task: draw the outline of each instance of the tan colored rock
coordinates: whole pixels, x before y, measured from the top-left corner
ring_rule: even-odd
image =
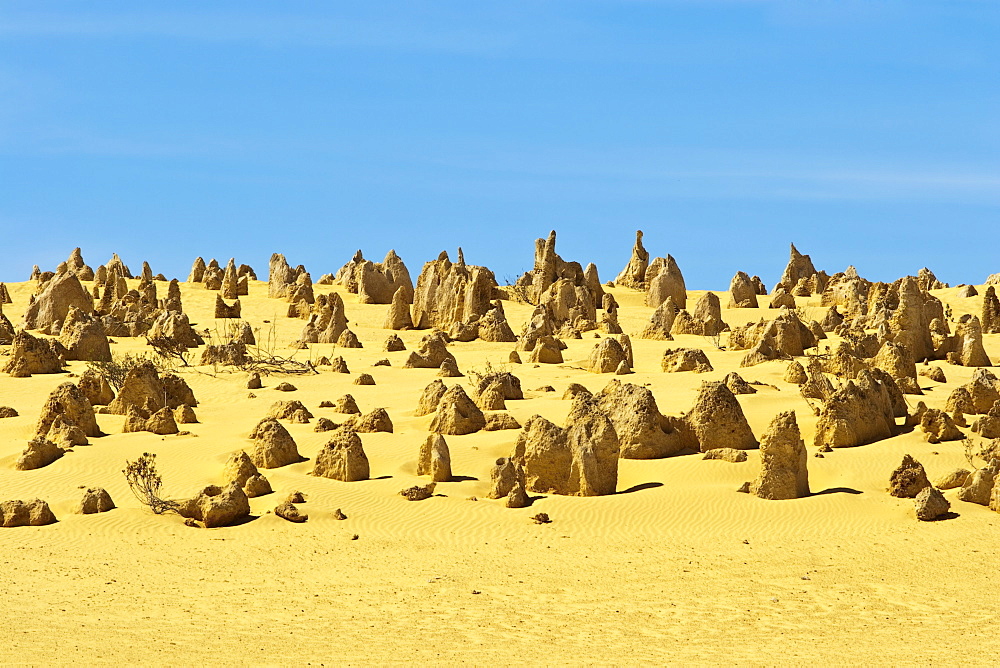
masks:
[[[211,528],[234,525],[246,519],[250,514],[250,507],[248,497],[240,486],[235,483],[229,483],[226,487],[210,486],[203,489],[197,496],[182,503],[179,510],[181,516],[196,520],[202,521],[206,528]]]
[[[425,475],[430,476],[433,482],[445,482],[451,480],[452,474],[450,453],[444,437],[439,434],[430,434],[421,446],[418,458],[417,475]]]
[[[491,488],[487,498],[496,499],[507,498],[516,487],[525,488],[525,475],[522,465],[518,462],[511,458],[498,458],[491,470]]]
[[[563,429],[536,415],[528,420],[515,446],[513,459],[523,466],[527,490],[544,493],[583,496],[614,494],[617,488],[619,443],[614,427],[609,418],[596,408],[591,399],[581,396],[576,399]]]
[[[930,486],[923,466],[907,453],[898,468],[891,473],[889,491],[890,495],[901,498],[915,498],[924,489]]]
[[[45,438],[58,442],[57,438],[49,435],[57,419],[61,419],[64,424],[77,427],[84,436],[82,444],[86,442],[86,436],[95,437],[101,435],[101,431],[97,423],[93,408],[85,393],[76,385],[71,382],[66,382],[61,384],[52,391],[42,408],[39,419],[36,425],[35,436]]]
[[[761,456],[761,472],[750,487],[750,493],[760,498],[774,500],[801,498],[810,495],[807,466],[807,454],[797,423],[794,411],[787,411],[777,414],[762,436],[760,444]]]
[[[412,351],[403,368],[439,368],[445,360],[455,361],[454,355],[448,351],[446,343],[441,332],[424,336],[421,340],[420,346],[416,351]]]
[[[34,374],[57,373],[62,372],[66,353],[65,348],[57,341],[41,338],[37,338],[24,331],[19,331],[14,335],[9,360],[2,370],[13,377],[28,377]]]
[[[482,431],[495,431],[513,429],[521,429],[520,423],[508,413],[494,412],[485,415],[486,421]]]
[[[145,362],[131,369],[126,376],[118,395],[108,407],[108,413],[126,415],[128,406],[133,406],[148,414],[154,413],[165,406],[173,409],[183,404],[194,406],[199,405],[193,393],[185,381],[174,373],[166,373],[161,377],[151,362]]]
[[[353,382],[353,384],[361,386],[373,386],[377,384],[374,379],[369,373],[362,373],[357,376]]]
[[[731,463],[741,463],[747,461],[748,457],[746,451],[729,448],[717,448],[705,452],[701,459],[706,460],[719,460]]]
[[[42,437],[37,437],[29,441],[28,447],[22,453],[14,463],[14,469],[23,471],[37,469],[48,465],[63,456],[64,450],[54,443]]]
[[[246,351],[246,345],[238,341],[233,341],[226,344],[211,344],[204,347],[199,363],[202,365],[233,366],[239,367],[245,365],[250,359]]]
[[[198,423],[197,417],[192,407],[186,404],[182,404],[173,410],[174,419],[177,424],[193,424]]]
[[[71,307],[75,307],[85,314],[93,313],[94,309],[92,297],[83,286],[75,273],[67,272],[55,275],[29,305],[24,315],[24,329],[47,331],[54,334],[58,333],[68,314]]]
[[[790,383],[800,385],[804,384],[808,378],[805,370],[801,363],[793,359],[789,364],[784,375],[783,380]]]
[[[221,295],[216,295],[216,299],[214,317],[224,319],[237,319],[241,317],[241,305],[238,298],[234,301],[232,305],[227,304],[223,299]]]
[[[306,423],[314,417],[301,401],[295,400],[280,400],[272,404],[266,415],[268,417],[280,420],[283,419],[290,420],[297,423]]]
[[[590,355],[587,364],[587,370],[592,373],[614,373],[623,361],[628,366],[628,355],[619,342],[613,338],[605,338],[595,346]]]
[[[477,393],[476,404],[483,411],[488,411],[506,410],[506,408],[503,390],[499,383],[494,382],[489,384]]]
[[[0,419],[10,418],[14,417],[18,417],[18,412],[14,408],[7,406],[0,406]]]
[[[988,414],[994,405],[1000,398],[1000,384],[991,372],[983,368],[977,368],[974,372],[971,381],[953,390],[946,402],[945,411],[952,415],[957,414]]]
[[[58,340],[67,351],[66,360],[102,361],[106,362],[111,361],[111,353],[109,343],[102,323],[90,313],[82,311],[74,306],[70,306]]]
[[[414,415],[419,416],[428,415],[436,411],[441,399],[445,393],[447,389],[443,382],[439,379],[435,379],[424,389],[418,401],[418,405]]]
[[[704,351],[694,348],[666,349],[661,362],[661,369],[665,372],[676,372],[693,371],[697,373],[704,373],[714,370]]]
[[[630,459],[653,459],[674,455],[686,447],[683,437],[669,418],[661,414],[651,391],[645,387],[613,380],[594,398],[597,408],[611,419],[619,441],[620,457]],[[563,398],[589,397],[590,393],[580,385],[581,389],[572,393],[568,390]]]
[[[917,421],[920,429],[925,435],[927,442],[936,443],[947,441],[961,440],[964,436],[952,419],[947,413],[941,410],[927,407],[920,401],[912,419]]]
[[[671,332],[676,316],[676,307],[672,299],[668,296],[654,311],[647,326],[639,336],[639,338],[657,340],[673,340]]]
[[[446,390],[439,400],[430,428],[431,432],[449,435],[462,435],[477,432],[485,426],[485,417],[482,411],[468,396],[462,386],[456,384]]]
[[[174,416],[173,412],[170,408],[164,407],[151,415],[146,421],[144,430],[159,435],[166,435],[175,434],[179,432]]]
[[[56,519],[46,502],[39,499],[33,499],[28,501],[13,500],[0,503],[0,524],[6,528],[24,526],[43,526],[54,523]]]
[[[836,448],[862,445],[891,437],[896,431],[889,391],[885,383],[878,381],[867,371],[863,371],[857,382],[851,380],[832,394],[824,403],[816,427],[814,444],[818,447]]]
[[[990,504],[997,477],[1000,472],[1000,459],[992,459],[986,466],[973,472],[968,478],[958,494],[958,499],[963,501],[986,506]]]
[[[308,514],[301,513],[297,507],[292,503],[288,501],[285,501],[274,508],[274,514],[281,518],[294,523],[305,523],[308,519]]]
[[[77,514],[95,514],[110,511],[116,507],[109,493],[104,488],[87,488],[84,493],[80,503],[77,509]]]
[[[987,334],[1000,333],[1000,300],[996,295],[996,289],[993,285],[989,285],[984,294],[983,305],[981,313],[981,325],[982,333]]]
[[[555,364],[559,364],[563,363],[562,349],[559,340],[551,336],[544,336],[537,340],[530,354],[529,361],[534,363]]]
[[[360,437],[353,431],[345,427],[341,427],[333,432],[330,439],[318,453],[312,475],[348,482],[363,480],[367,480],[370,475],[369,461],[365,452]]]
[[[397,330],[411,329],[413,325],[410,313],[410,306],[406,299],[406,295],[403,288],[399,288],[393,296],[383,325],[384,329]]]
[[[356,432],[362,433],[393,432],[393,424],[387,412],[384,408],[377,408],[367,414],[355,415],[348,420],[344,426],[349,428]]]
[[[645,279],[647,283],[646,305],[655,308],[664,302],[668,297],[673,299],[674,303],[678,309],[685,309],[687,305],[686,285],[681,272],[675,260],[670,254],[661,260],[663,261],[650,266]]]
[[[418,485],[403,489],[398,493],[409,501],[418,501],[425,500],[433,496],[437,484],[433,482],[425,485]]]
[[[745,380],[736,372],[730,372],[722,381],[730,390],[734,395],[747,394],[753,394],[757,393],[757,389]]]
[[[692,409],[686,417],[686,423],[691,432],[692,446],[703,452],[720,447],[728,447],[742,450],[757,448],[758,443],[752,432],[740,405],[737,399],[723,383],[715,382],[703,382]]]
[[[963,487],[972,473],[968,470],[963,468],[956,468],[940,476],[934,481],[933,486],[941,490],[946,490]]]
[[[783,286],[790,291],[795,286],[801,281],[812,282],[816,288],[815,292],[822,292],[825,286],[821,285],[815,285],[816,278],[818,274],[813,264],[809,255],[801,254],[792,243],[791,245],[789,262],[785,269],[779,282],[779,286]]]
[[[947,381],[942,368],[938,366],[926,366],[928,367],[923,367],[918,371],[918,375],[926,377],[935,382],[942,383],[948,382]]]
[[[934,357],[934,349],[929,327],[931,319],[926,309],[924,296],[916,279],[912,277],[906,277],[901,280],[899,287],[899,306],[892,315],[889,325],[894,341],[907,349],[915,362]]]
[[[474,316],[483,316],[489,310],[497,284],[492,272],[485,267],[466,265],[460,248],[457,261],[453,264],[443,251],[437,260],[425,263],[415,287],[413,301],[412,318],[414,326],[419,329],[434,327],[448,328],[452,323],[469,321]]]
[[[918,493],[915,499],[915,513],[918,520],[923,521],[931,521],[936,520],[947,514],[950,509],[950,504],[941,491],[932,486],[927,486]]]
[[[616,284],[636,289],[640,289],[644,287],[645,283],[645,276],[649,263],[649,254],[643,246],[642,241],[643,232],[640,230],[636,232],[636,239],[629,262],[626,266],[619,274],[615,280]]]
[[[355,349],[363,347],[356,334],[349,329],[345,329],[341,334],[337,342],[337,346],[342,348]]]
[[[191,325],[187,314],[175,311],[164,311],[153,321],[147,337],[152,340],[166,339],[176,346],[187,348],[194,348],[204,344],[204,340],[194,329]]]
[[[437,376],[448,378],[461,377],[464,375],[458,370],[457,363],[454,359],[445,359],[441,364]]]
[[[250,438],[255,442],[249,457],[255,466],[266,469],[277,468],[302,461],[294,440],[285,427],[273,418],[263,418],[250,434]]]
[[[979,319],[975,315],[957,327],[955,336],[956,344],[956,350],[948,355],[948,360],[956,364],[969,367],[988,367],[992,365],[983,345],[982,337],[983,333]]]
[[[730,289],[730,297],[729,308],[758,308],[757,294],[755,286],[748,275],[744,272],[740,271],[734,277],[731,282]]]

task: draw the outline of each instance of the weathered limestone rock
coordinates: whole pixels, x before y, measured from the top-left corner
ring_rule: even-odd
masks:
[[[391,304],[386,316],[383,326],[385,329],[398,330],[411,329],[413,325],[410,313],[410,307],[403,287],[397,289],[391,300]]]
[[[665,372],[676,372],[693,371],[697,373],[704,373],[714,370],[704,351],[694,348],[680,348],[678,349],[667,349],[661,361],[661,369]]]
[[[62,324],[66,319],[70,308],[75,307],[85,314],[93,313],[94,309],[92,297],[83,286],[75,273],[65,272],[55,275],[29,305],[24,315],[24,328],[44,331],[54,334],[59,333]]]
[[[468,396],[462,386],[456,384],[446,390],[439,400],[430,428],[431,432],[449,435],[462,435],[477,432],[485,426],[485,417],[482,411]]]
[[[506,408],[503,391],[499,383],[490,383],[479,391],[476,398],[476,404],[481,410],[486,411],[506,410]]]
[[[255,466],[266,469],[277,468],[302,461],[294,440],[285,427],[273,418],[263,418],[251,433],[249,438],[254,441],[254,445],[249,457]]]
[[[932,521],[940,518],[948,513],[950,509],[950,503],[941,492],[941,491],[932,486],[927,486],[918,493],[915,499],[915,511],[917,519],[921,521]]]
[[[428,415],[436,411],[441,399],[445,393],[447,389],[443,382],[439,379],[435,379],[424,389],[418,401],[418,405],[414,415],[419,416]]]
[[[438,375],[440,377],[461,377],[464,375],[458,370],[457,363],[454,359],[445,359],[441,364]]]
[[[761,471],[757,478],[750,486],[750,493],[760,498],[775,500],[792,499],[808,496],[810,492],[808,480],[807,461],[807,454],[796,419],[794,411],[786,411],[779,414],[774,418],[761,438],[760,446],[761,454]]]
[[[959,414],[988,414],[994,405],[1000,398],[1000,384],[991,372],[983,368],[979,368],[974,371],[972,381],[953,390],[946,402],[945,411],[952,415]]]
[[[551,336],[545,336],[536,340],[533,348],[529,357],[529,361],[534,363],[557,364],[563,363],[562,349],[564,347],[559,340]]]
[[[727,447],[744,450],[758,447],[758,443],[752,432],[740,405],[737,399],[723,383],[715,382],[704,382],[701,387],[693,408],[686,417],[687,424],[692,433],[693,441],[691,445],[703,452],[720,447]]]
[[[511,429],[521,429],[520,423],[508,413],[496,412],[485,414],[486,421],[483,431],[495,431]]]
[[[25,526],[42,526],[54,523],[56,519],[46,502],[39,499],[33,499],[28,501],[13,500],[0,503],[0,523],[5,528]]]
[[[472,265],[466,265],[460,249],[457,262],[452,263],[443,251],[438,259],[425,264],[417,282],[414,294],[412,316],[414,326],[419,329],[434,327],[449,328],[452,323],[469,321],[473,316],[483,316],[489,309],[497,284],[492,272],[488,268]]]
[[[235,483],[229,483],[226,487],[222,488],[213,485],[205,488],[195,497],[181,504],[179,512],[183,517],[202,521],[206,528],[211,528],[234,525],[250,516],[250,507],[248,497],[240,486]]]
[[[101,361],[107,362],[112,360],[108,339],[101,320],[94,317],[91,313],[82,311],[74,306],[70,306],[60,332],[59,341],[67,351],[66,360]]]
[[[729,448],[717,448],[707,451],[702,458],[704,460],[716,460],[725,461],[731,463],[741,463],[747,461],[748,457],[746,451]]]
[[[795,246],[791,243],[789,263],[784,271],[778,285],[790,291],[804,279],[807,283],[812,283],[811,287],[815,288],[814,292],[823,292],[825,285],[816,285],[816,279],[818,274],[811,260],[810,256],[799,253]]]
[[[614,373],[624,361],[629,370],[627,353],[618,341],[612,338],[605,338],[595,346],[588,359],[587,370],[592,373]]]
[[[749,276],[745,272],[739,271],[734,277],[731,282],[730,289],[730,299],[729,308],[758,308],[757,294],[755,286]]]
[[[627,265],[619,274],[615,280],[616,284],[636,289],[641,289],[645,284],[645,277],[649,262],[649,254],[643,246],[642,242],[643,232],[640,230],[636,232],[636,240],[633,248],[631,257]]]
[[[512,458],[498,458],[491,470],[491,488],[487,498],[499,499],[508,497],[517,486],[524,487],[525,483],[525,475],[522,465]]]
[[[294,523],[305,523],[308,519],[308,514],[303,513],[290,501],[286,500],[274,508],[274,514],[281,518]]]
[[[958,494],[959,500],[986,506],[990,504],[992,492],[995,486],[997,477],[1000,472],[1000,459],[992,459],[986,466],[973,472],[962,487]]]
[[[392,334],[386,340],[383,346],[383,350],[386,352],[394,352],[405,351],[406,347],[403,341],[398,335]]]
[[[971,473],[968,469],[956,468],[946,473],[939,477],[934,481],[933,486],[941,490],[947,490],[962,487],[970,477]]]
[[[781,287],[775,291],[769,303],[769,308],[774,309],[786,308],[790,309],[794,309],[796,305],[794,296]]]
[[[981,329],[984,334],[1000,333],[1000,299],[997,298],[995,286],[990,285],[985,291],[981,316]]]
[[[674,455],[686,447],[683,437],[671,419],[661,414],[651,391],[645,387],[613,380],[595,397],[596,407],[610,418],[619,439],[620,457],[630,459],[653,459]],[[568,389],[564,398],[589,397],[590,393],[582,389],[571,393]]]
[[[895,497],[904,498],[914,498],[925,488],[931,486],[923,466],[907,453],[898,468],[892,472],[890,479],[889,494]]]
[[[87,488],[84,493],[80,503],[77,509],[77,514],[95,514],[110,511],[116,507],[109,493],[104,488]]]
[[[344,426],[356,432],[362,433],[393,432],[393,424],[386,410],[380,407],[366,414],[359,415],[355,415],[346,422]]]
[[[433,333],[425,336],[421,339],[420,346],[416,351],[412,351],[404,364],[404,368],[439,368],[446,359],[455,362],[454,355],[448,351],[443,333]]]
[[[730,372],[722,381],[730,390],[734,395],[747,394],[753,394],[757,393],[757,389],[735,372]]]
[[[772,359],[802,356],[806,349],[816,346],[816,339],[809,326],[802,322],[794,311],[784,310],[772,320],[760,320],[732,330],[729,336],[729,347],[734,350],[755,350],[766,358]]]
[[[527,421],[517,441],[512,459],[523,467],[527,490],[544,493],[584,496],[614,494],[617,487],[618,461],[620,450],[619,441],[612,422],[588,399],[581,396],[576,399],[563,429],[536,415]]]
[[[898,290],[899,304],[889,322],[889,328],[895,342],[905,347],[915,362],[934,357],[934,348],[930,331],[930,318],[925,305],[925,298],[916,279],[912,277],[904,277],[900,282]]]
[[[57,438],[50,434],[57,419],[61,419],[64,424],[78,428],[85,436],[95,437],[101,434],[92,405],[84,392],[76,385],[71,382],[66,382],[61,384],[52,391],[42,408],[35,432],[36,437],[49,439],[58,442]],[[81,444],[86,443],[85,437]]]
[[[353,382],[353,384],[363,386],[373,386],[377,384],[374,379],[369,373],[362,373],[357,376]]]
[[[675,306],[679,309],[685,309],[687,305],[687,294],[685,281],[675,260],[671,255],[667,255],[662,261],[650,266],[646,274],[647,292],[645,300],[647,306],[655,308],[664,302],[668,297],[673,299]]]
[[[61,373],[66,353],[65,349],[58,341],[42,338],[37,338],[22,330],[16,333],[13,339],[9,360],[2,370],[14,377],[28,377],[34,374],[55,373]]]
[[[177,311],[166,310],[155,318],[151,326],[148,335],[151,340],[166,339],[175,345],[190,348],[198,347],[204,344],[204,340],[194,329],[191,325],[187,314]]]
[[[673,326],[676,316],[676,307],[672,299],[669,297],[654,310],[648,325],[638,337],[644,339],[663,340],[672,340],[671,330]]]
[[[922,431],[926,436],[927,442],[936,443],[947,441],[961,440],[964,436],[948,413],[938,409],[928,408],[920,401],[911,419],[917,423]]]
[[[108,413],[126,415],[128,406],[132,406],[151,415],[165,406],[172,409],[184,404],[191,406],[199,405],[191,389],[183,379],[172,373],[166,373],[161,378],[152,363],[144,362],[130,370],[126,376],[119,394],[108,407]]]
[[[450,480],[452,476],[450,453],[444,437],[439,434],[430,434],[421,446],[418,458],[417,475],[425,475],[430,476],[433,482],[445,482]]]
[[[983,345],[982,337],[983,333],[979,319],[974,316],[957,326],[955,335],[956,345],[956,350],[947,354],[949,362],[963,366],[980,367],[988,367],[992,365]]]
[[[816,426],[815,443],[816,447],[852,447],[891,437],[896,431],[894,416],[896,408],[893,396],[893,380],[886,375],[878,380],[870,371],[861,371],[857,381],[851,380],[833,393],[824,403]]]
[[[481,340],[491,342],[515,342],[517,339],[506,318],[502,303],[498,300],[493,303],[491,308],[477,321],[478,329],[478,336]]]
[[[800,385],[804,384],[807,380],[806,372],[801,363],[793,359],[789,364],[783,378],[785,382]]]
[[[312,475],[347,482],[366,480],[370,477],[369,461],[365,452],[360,437],[353,431],[344,426],[332,432],[330,440],[326,443],[317,455]]]
[[[226,344],[211,345],[206,345],[202,352],[200,360],[200,365],[241,366],[246,364],[249,358],[246,352],[246,345],[238,341],[233,341]]]
[[[895,379],[906,378],[916,378],[916,366],[908,352],[903,346],[892,341],[885,341],[877,354],[872,360],[872,365],[882,369]]]
[[[354,332],[349,329],[345,329],[341,334],[337,342],[337,347],[352,349],[362,348],[363,346]]]
[[[14,469],[23,471],[37,469],[48,465],[63,456],[65,450],[54,443],[42,437],[37,437],[29,441],[28,446],[14,463]]]
[[[279,400],[272,404],[266,416],[267,417],[277,419],[286,419],[296,423],[308,423],[314,416],[305,406],[301,401],[295,400]]]
[[[239,319],[241,316],[241,305],[238,297],[231,306],[224,301],[221,295],[216,295],[216,299],[214,317],[222,319]]]

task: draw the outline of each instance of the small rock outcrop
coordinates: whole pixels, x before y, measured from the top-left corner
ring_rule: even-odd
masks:
[[[332,433],[330,439],[322,448],[317,455],[312,475],[347,482],[366,480],[370,477],[369,461],[365,452],[360,437],[353,431],[342,426]]]
[[[456,384],[446,390],[439,400],[430,428],[431,432],[449,435],[461,435],[473,433],[484,428],[486,420],[482,410],[470,399],[461,385]]]
[[[251,433],[249,437],[255,442],[250,454],[250,458],[253,464],[259,468],[269,469],[276,468],[299,462],[303,460],[297,449],[296,443],[285,427],[275,419],[269,417],[261,420]]]
[[[761,471],[757,478],[750,484],[750,493],[760,498],[774,500],[792,499],[808,496],[810,492],[808,478],[806,449],[799,430],[794,411],[787,411],[777,414],[762,436],[760,441],[761,461]]]
[[[716,448],[725,447],[743,450],[758,448],[758,441],[754,436],[738,401],[731,391],[722,382],[703,382],[693,407],[686,417],[687,424],[691,432],[692,446],[703,452]]]
[[[205,487],[198,495],[180,504],[178,512],[184,517],[202,522],[206,528],[211,528],[234,525],[250,516],[250,506],[248,497],[240,486],[233,482],[224,487],[214,486]]]
[[[95,514],[110,511],[116,507],[109,493],[104,488],[87,488],[84,492],[83,496],[77,510],[78,514]]]
[[[924,467],[910,455],[906,453],[899,467],[891,473],[888,493],[894,497],[905,498],[915,498],[924,489],[930,486]]]
[[[921,490],[915,498],[915,513],[918,520],[923,521],[931,521],[939,519],[948,513],[950,509],[950,503],[945,497],[940,490],[929,485]]]
[[[430,476],[433,482],[445,482],[451,480],[452,474],[450,452],[444,437],[439,434],[430,434],[421,446],[418,457],[417,474]]]
[[[661,368],[663,372],[676,372],[693,371],[697,373],[711,372],[713,368],[706,354],[701,349],[693,348],[666,349],[661,362]]]

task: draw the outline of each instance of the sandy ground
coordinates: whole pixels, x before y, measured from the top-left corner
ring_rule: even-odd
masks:
[[[68,375],[0,376],[0,404],[16,407],[21,416],[0,421],[0,498],[45,498],[59,519],[57,525],[0,530],[1,595],[8,613],[0,634],[0,661],[5,663],[340,664],[435,662],[470,664],[800,663],[993,664],[1000,655],[996,621],[1000,612],[1000,515],[947,494],[956,518],[930,523],[916,522],[911,502],[887,495],[888,476],[906,452],[916,457],[933,477],[966,463],[960,442],[930,445],[915,431],[877,443],[809,458],[812,497],[789,501],[765,501],[735,491],[758,473],[759,453],[739,465],[690,455],[650,461],[621,460],[617,495],[591,498],[538,496],[530,508],[513,510],[486,498],[492,462],[511,453],[517,430],[448,437],[456,481],[438,484],[439,497],[408,503],[398,490],[427,480],[415,476],[417,453],[432,417],[413,417],[417,397],[437,371],[401,368],[407,352],[382,353],[384,305],[364,305],[338,287],[364,349],[338,349],[353,373],[267,379],[251,399],[244,373],[204,367],[179,369],[200,401],[190,435],[121,434],[122,416],[98,415],[104,435],[39,471],[13,470],[48,393]],[[180,498],[218,481],[227,456],[250,445],[247,435],[276,399],[300,399],[315,415],[343,419],[318,403],[351,392],[364,412],[385,406],[394,422],[394,434],[362,434],[373,479],[350,484],[306,475],[325,437],[305,424],[286,425],[309,461],[265,472],[276,493],[251,500],[254,518],[240,527],[189,529],[178,516],[154,516],[130,494],[121,472],[126,460],[155,451],[167,494]],[[675,415],[690,409],[699,384],[737,369],[744,352],[718,351],[702,336],[662,342],[635,339],[651,313],[638,292],[616,288],[622,327],[633,336],[637,373],[622,380],[650,385],[662,412]],[[580,367],[596,341],[591,333],[569,342],[565,365],[509,365],[527,391],[525,400],[508,402],[509,412],[521,421],[536,413],[560,423],[570,409],[561,392],[573,381],[598,391],[614,376],[589,374]],[[772,362],[739,371],[746,379],[775,385],[739,399],[757,435],[780,410],[795,409],[811,456],[815,418],[795,387],[782,380],[786,362]],[[265,337],[272,326],[280,349],[297,338],[304,321],[285,318],[286,303],[266,298],[267,283],[253,283],[243,316]],[[477,342],[451,345],[463,372],[506,365],[512,345]],[[659,372],[665,347],[694,346],[705,349],[716,370],[705,374]],[[199,327],[224,328],[212,318],[215,292],[183,284],[184,309]],[[946,385],[920,379],[928,406],[942,407],[949,391],[970,378],[972,370],[944,364]],[[84,486],[105,486],[120,507],[103,515],[73,514]],[[269,512],[293,489],[307,493],[308,523],[290,524]],[[3,311],[17,325],[34,284],[8,283],[14,302]],[[957,299],[949,288],[934,292],[959,313],[980,311],[981,298]],[[723,319],[735,325],[775,313],[766,309],[723,309]],[[504,303],[514,330],[519,332],[530,308]],[[117,338],[114,352],[141,351],[143,339]],[[297,357],[332,356],[333,345],[315,345]],[[1000,335],[987,335],[986,350],[1000,362]],[[374,375],[375,387],[351,384],[360,371]],[[284,394],[273,389],[279,380],[290,380],[299,391]],[[424,332],[400,333],[411,350]],[[553,523],[538,526],[528,518],[543,511]],[[68,371],[81,374],[87,364],[73,361]],[[807,311],[819,302],[799,299]],[[393,366],[371,366],[386,357]],[[349,519],[332,518],[339,507]]]

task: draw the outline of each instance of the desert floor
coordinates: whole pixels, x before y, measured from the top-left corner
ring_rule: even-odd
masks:
[[[808,447],[812,497],[787,501],[766,501],[735,491],[758,472],[759,452],[736,464],[687,455],[658,460],[621,460],[617,495],[590,498],[538,496],[530,508],[512,510],[485,498],[495,458],[510,455],[518,430],[447,437],[457,481],[438,484],[439,497],[410,503],[397,492],[426,480],[415,475],[417,453],[432,418],[412,415],[420,392],[436,375],[436,369],[402,369],[407,352],[383,353],[385,305],[361,305],[340,287],[316,286],[317,292],[339,290],[364,349],[338,349],[353,373],[267,378],[251,399],[243,372],[208,367],[178,368],[200,401],[190,435],[121,434],[122,416],[97,415],[105,435],[37,471],[14,471],[47,395],[67,374],[0,377],[0,404],[15,407],[21,416],[0,421],[0,499],[45,498],[60,521],[52,526],[0,529],[1,589],[7,620],[0,631],[0,663],[338,664],[423,662],[468,663],[749,663],[994,664],[1000,656],[999,514],[946,493],[957,516],[938,522],[917,522],[912,501],[887,495],[888,476],[907,452],[924,464],[931,478],[966,463],[961,442],[931,445],[915,430],[875,444],[812,456],[815,418],[795,386],[783,381],[786,361],[738,369],[743,352],[717,350],[702,336],[667,342],[636,339],[652,312],[637,291],[615,287],[621,325],[632,336],[636,373],[621,380],[651,386],[661,411],[674,416],[690,409],[699,384],[737,369],[745,379],[772,384],[739,399],[757,436],[779,410],[795,409]],[[218,481],[228,455],[249,446],[247,435],[276,399],[299,399],[317,416],[339,417],[318,404],[351,392],[364,412],[385,406],[395,424],[394,434],[362,434],[373,479],[348,483],[308,476],[313,461],[264,471],[276,493],[251,500],[255,518],[239,527],[191,529],[176,515],[155,516],[132,496],[121,472],[126,460],[154,451],[167,494],[179,498]],[[582,364],[597,339],[587,332],[582,340],[569,340],[565,365],[509,365],[524,387],[526,400],[508,402],[508,411],[521,422],[536,413],[561,423],[571,406],[561,395],[571,381],[597,391],[616,376],[588,374]],[[251,296],[241,298],[244,318],[288,354],[305,321],[286,318],[287,303],[267,298],[267,283],[251,282]],[[462,372],[505,366],[513,343],[452,343]],[[706,374],[660,372],[660,359],[666,347],[701,347],[716,369]],[[182,283],[184,309],[199,328],[224,329],[212,316],[216,292]],[[920,377],[927,405],[942,408],[949,391],[970,378],[973,370],[941,363],[949,381],[941,385]],[[84,487],[106,487],[120,508],[98,515],[73,514]],[[306,493],[306,524],[289,523],[269,512],[294,489]],[[289,424],[301,452],[311,460],[327,437],[308,424]],[[3,312],[18,324],[35,284],[7,283],[14,301]],[[957,288],[933,291],[958,314],[979,312],[982,297],[956,299]],[[767,309],[723,309],[723,319],[733,326],[776,313]],[[531,307],[504,302],[512,328],[518,333]],[[114,352],[149,350],[143,339],[116,338]],[[295,357],[333,356],[333,345],[315,345]],[[1000,362],[1000,335],[986,335],[986,352]],[[410,351],[425,332],[400,332]],[[374,375],[376,386],[353,385],[360,371]],[[272,389],[282,379],[299,387],[291,394]],[[819,306],[816,298],[798,300],[806,312]],[[551,524],[534,524],[531,515],[550,514]],[[87,363],[70,362],[69,372],[81,374]],[[332,518],[339,507],[349,519]],[[393,365],[372,367],[382,357]]]

